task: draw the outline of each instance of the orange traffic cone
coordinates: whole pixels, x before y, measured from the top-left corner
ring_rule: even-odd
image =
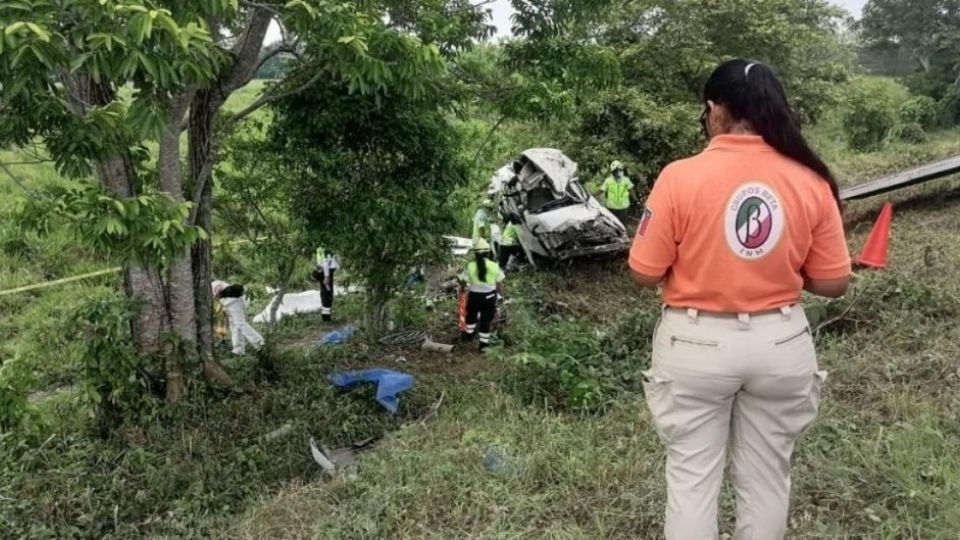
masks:
[[[885,203],[877,220],[862,250],[857,262],[861,266],[876,268],[885,268],[887,264],[887,259],[889,244],[889,238],[892,220],[893,208],[891,202]]]

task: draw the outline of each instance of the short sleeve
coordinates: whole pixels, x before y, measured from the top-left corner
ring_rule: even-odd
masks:
[[[655,182],[648,199],[630,251],[629,265],[632,270],[645,275],[654,276],[663,276],[677,258],[676,219],[677,210],[673,195],[673,187],[668,167]]]
[[[602,191],[606,191],[610,186],[612,183],[612,179],[607,177],[601,185],[600,188]]]
[[[505,281],[505,274],[502,269],[500,269],[497,276],[496,281],[497,283],[501,283]]]
[[[628,189],[632,189],[636,186],[630,178],[626,178],[626,182],[628,187]]]
[[[827,196],[823,197],[821,201],[821,213],[819,221],[815,225],[812,231],[812,244],[803,268],[804,274],[810,278],[824,280],[841,279],[850,275],[851,271],[851,261],[845,237],[842,219],[839,208],[828,190],[824,190]]]

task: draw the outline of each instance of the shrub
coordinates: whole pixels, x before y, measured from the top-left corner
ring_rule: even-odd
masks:
[[[905,123],[898,126],[892,130],[891,137],[896,140],[911,143],[922,143],[928,141],[928,135],[924,128],[918,123]]]
[[[130,338],[129,327],[135,314],[134,306],[126,299],[91,300],[78,309],[67,326],[66,334],[74,337],[82,372],[80,382],[84,400],[97,416],[103,435],[124,421],[137,422],[144,415],[155,409],[159,403],[151,391],[149,371],[151,359],[138,355]]]
[[[941,122],[948,126],[960,124],[960,88],[952,87],[939,102],[939,111]]]
[[[534,324],[525,329],[510,355],[499,349],[496,356],[510,367],[503,378],[509,388],[528,402],[545,405],[550,408],[583,412],[601,412],[622,394],[640,391],[638,374],[649,364],[650,341],[658,315],[657,309],[637,311],[622,320],[609,334],[594,333],[583,322],[563,320]]]
[[[848,97],[846,109],[843,115],[843,125],[850,147],[855,150],[862,151],[879,148],[897,123],[896,91],[888,81],[869,79],[859,79],[853,86]]]
[[[921,130],[933,127],[937,125],[941,112],[936,100],[927,96],[916,96],[906,101],[900,105],[899,112],[899,118],[901,123],[906,126],[911,125],[919,126]]]

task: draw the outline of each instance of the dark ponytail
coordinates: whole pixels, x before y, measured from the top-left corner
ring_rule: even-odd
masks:
[[[487,277],[487,269],[485,252],[479,252],[479,251],[475,253],[475,257],[477,268],[477,274],[481,282],[485,282]]]
[[[835,200],[840,204],[838,184],[830,169],[809,145],[801,132],[798,120],[790,107],[783,85],[772,69],[765,64],[745,59],[735,59],[722,64],[712,73],[704,88],[704,100],[724,105],[734,121],[746,121],[767,143],[781,154],[794,160],[814,171],[828,183]]]

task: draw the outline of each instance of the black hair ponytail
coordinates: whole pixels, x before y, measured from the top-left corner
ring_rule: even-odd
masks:
[[[704,88],[704,100],[724,105],[735,120],[748,122],[751,126],[767,143],[781,154],[794,160],[814,171],[828,183],[835,200],[840,204],[838,184],[830,169],[809,145],[801,132],[799,122],[789,104],[783,85],[771,67],[761,63],[745,59],[736,59],[721,64],[710,76]]]
[[[477,274],[481,282],[485,282],[487,277],[487,269],[485,252],[475,252],[475,259],[477,267]]]

